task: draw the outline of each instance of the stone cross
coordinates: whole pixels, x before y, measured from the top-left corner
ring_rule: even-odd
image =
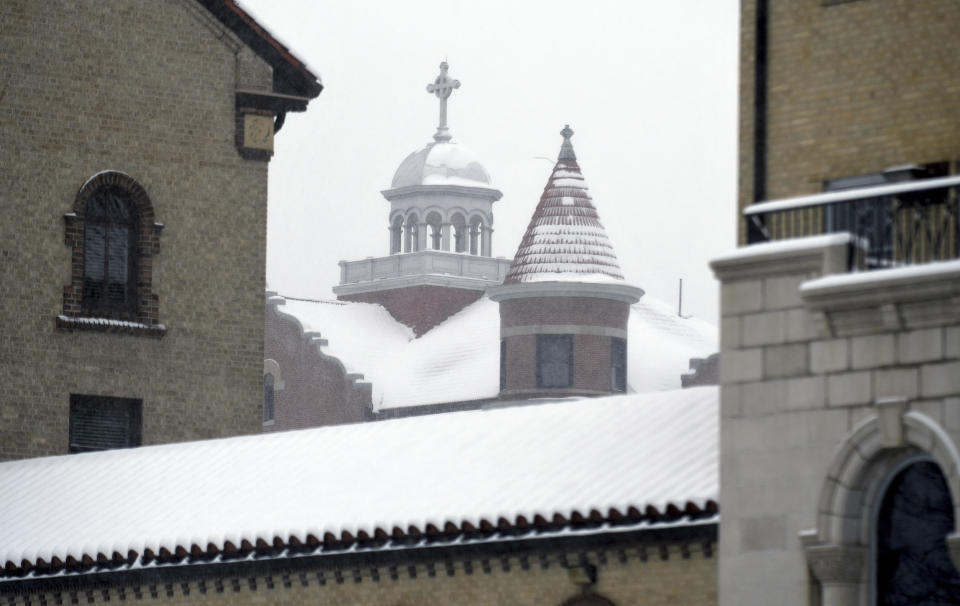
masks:
[[[432,84],[428,84],[426,88],[428,92],[433,94],[439,99],[440,109],[440,115],[438,128],[434,136],[435,141],[440,142],[448,141],[452,138],[447,127],[447,100],[450,96],[453,90],[460,87],[460,81],[449,77],[447,73],[449,67],[446,61],[440,63],[440,73]]]

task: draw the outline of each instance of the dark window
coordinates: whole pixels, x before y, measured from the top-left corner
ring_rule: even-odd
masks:
[[[501,338],[500,345],[500,390],[502,391],[506,389],[506,340]]]
[[[559,388],[572,386],[573,352],[573,335],[537,335],[537,360],[536,381],[537,387]]]
[[[93,194],[87,202],[83,241],[83,288],[82,303],[84,311],[136,311],[136,276],[138,221],[135,209],[126,194],[119,187],[104,187]]]
[[[919,462],[908,466],[893,479],[884,497],[877,522],[876,603],[880,606],[935,606],[960,604],[960,576],[951,561],[945,540],[946,535],[954,530],[953,508],[947,484],[938,466],[932,462]]]
[[[613,337],[611,340],[611,390],[615,392],[626,392],[626,388],[627,380],[626,376],[627,364],[627,359],[626,355],[627,351],[625,339]]]
[[[264,375],[264,390],[263,413],[263,419],[265,422],[274,420],[275,386],[275,380],[273,374],[268,373]]]
[[[70,398],[69,445],[68,451],[73,453],[139,446],[141,442],[141,419],[142,401],[138,399],[80,395],[72,394]]]

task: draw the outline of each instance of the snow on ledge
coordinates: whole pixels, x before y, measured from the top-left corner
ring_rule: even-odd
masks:
[[[901,283],[936,281],[948,279],[960,279],[960,260],[951,260],[914,265],[847,274],[831,275],[804,282],[799,289],[803,293],[823,292],[829,290],[843,290],[847,288],[876,287]]]
[[[753,260],[758,258],[800,252],[814,252],[825,247],[849,244],[854,242],[855,238],[852,234],[844,232],[788,239],[754,244],[738,248],[733,251],[714,258],[711,262],[711,266],[744,260]]]
[[[107,332],[117,332],[140,333],[161,336],[166,333],[167,327],[163,324],[152,325],[143,323],[105,318],[87,317],[74,317],[63,315],[57,315],[57,327],[68,329],[78,329],[95,330]]]

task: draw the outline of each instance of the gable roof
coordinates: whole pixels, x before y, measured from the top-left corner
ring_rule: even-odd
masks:
[[[318,77],[306,66],[305,62],[294,55],[292,51],[269,32],[233,0],[196,0],[221,22],[230,29],[247,45],[274,69],[274,92],[313,98],[317,97],[323,89]]]
[[[417,339],[410,328],[398,322],[381,305],[353,302],[287,300],[277,311],[296,319],[304,331],[316,333],[322,338],[321,353],[338,359],[348,372],[363,375],[363,380],[372,384],[372,403],[375,411],[435,404],[491,399],[499,395],[500,318],[498,304],[484,296]],[[679,318],[671,307],[648,295],[631,306],[628,327],[628,391],[639,392],[673,389],[681,386],[680,376],[688,371],[690,358],[703,357],[717,351],[717,332],[714,326],[695,318]]]
[[[325,548],[377,548],[390,538],[426,535],[453,537],[509,527],[535,533],[587,520],[598,533],[622,521],[653,523],[663,519],[716,512],[718,488],[718,388],[700,388],[481,411],[472,411],[233,438],[52,457],[0,463],[0,507],[6,523],[0,527],[0,562],[9,576],[138,567],[158,563],[184,563],[257,550],[280,555]]]
[[[623,277],[615,253],[600,219],[580,170],[570,139],[573,133],[568,124],[560,133],[564,138],[557,162],[547,183],[506,276],[504,284],[544,281],[623,282]]]

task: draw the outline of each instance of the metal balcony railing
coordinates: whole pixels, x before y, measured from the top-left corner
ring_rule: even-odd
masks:
[[[949,176],[804,196],[754,204],[743,210],[748,223],[748,244],[836,232],[850,232],[861,245],[855,247],[860,258],[851,259],[853,266],[871,269],[959,258],[960,254],[958,191],[960,187],[960,176]]]

